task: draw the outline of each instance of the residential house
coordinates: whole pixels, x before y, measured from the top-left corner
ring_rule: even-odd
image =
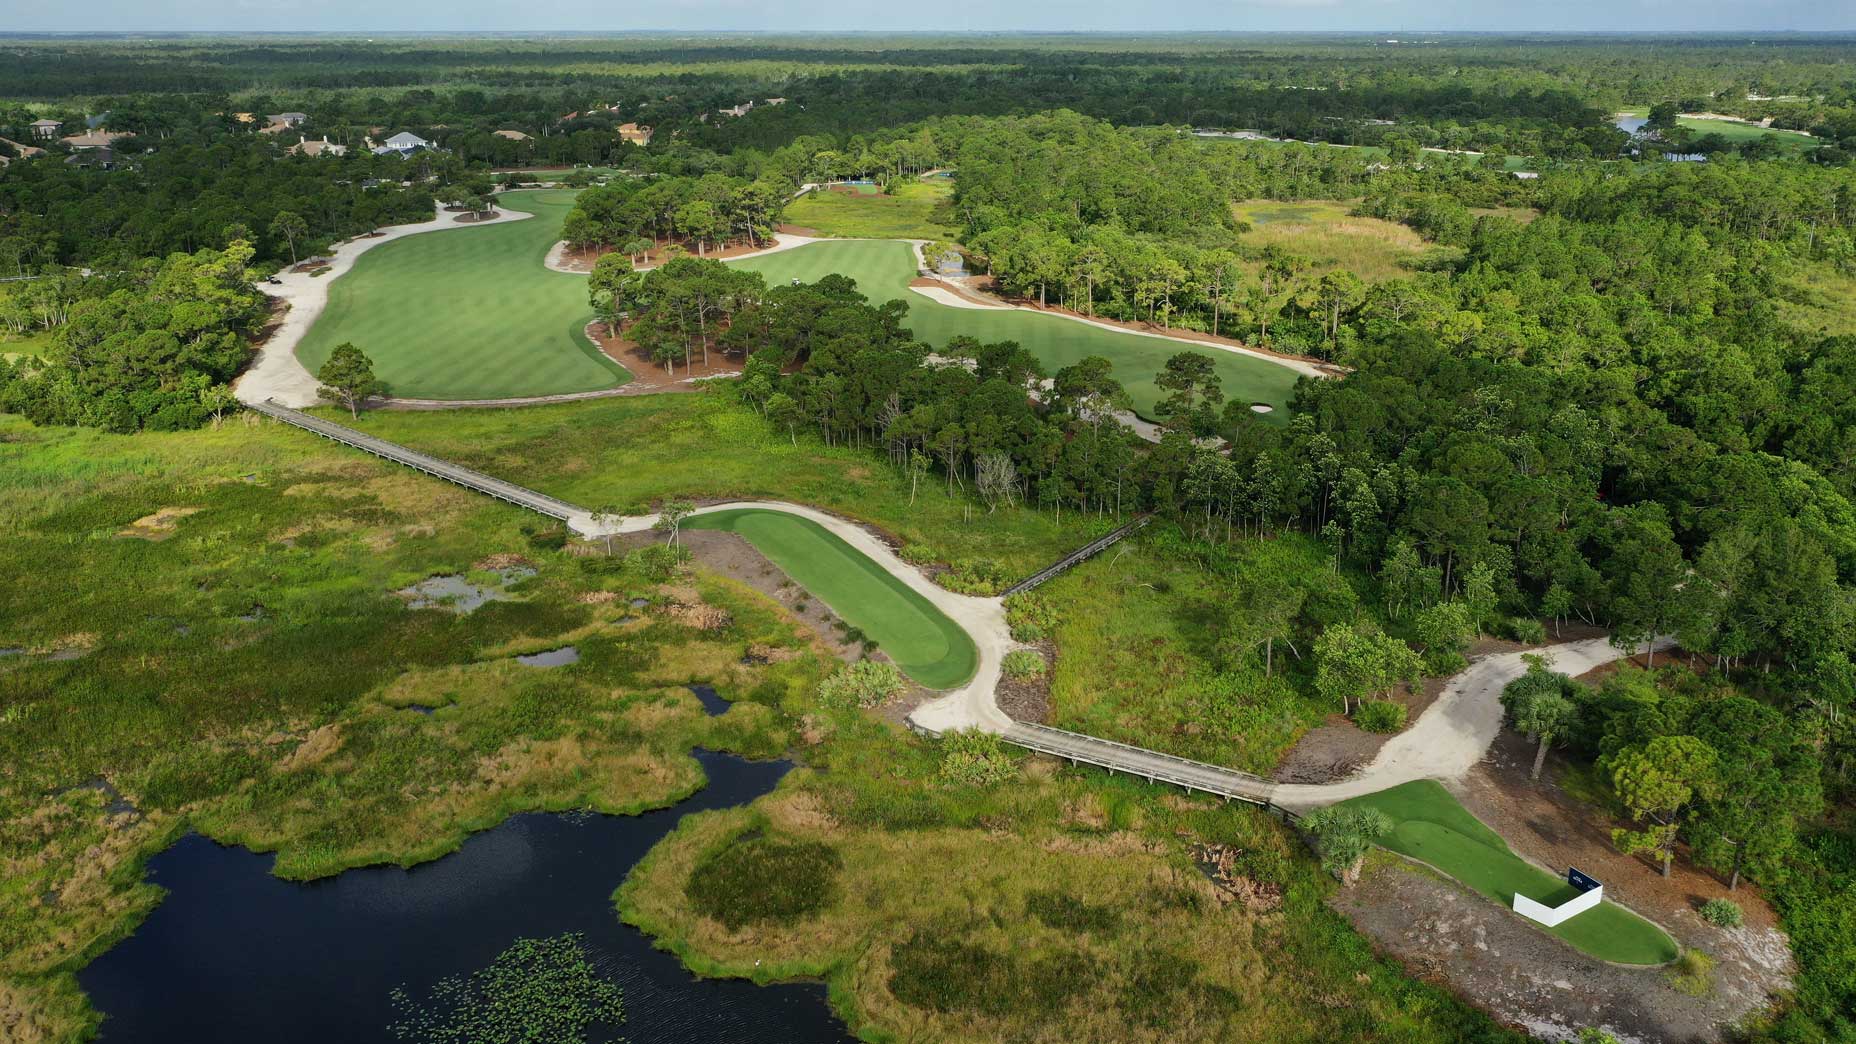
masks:
[[[629,122],[616,127],[617,134],[624,141],[642,147],[648,145],[651,139],[653,131],[651,127],[642,127],[634,122]]]
[[[118,159],[112,148],[106,145],[86,148],[67,157],[64,162],[69,165],[108,170],[112,169],[118,164]]]
[[[347,146],[337,143],[331,143],[325,134],[320,141],[305,139],[287,149],[287,154],[298,154],[314,158],[324,156],[346,156]]]
[[[0,166],[5,166],[12,159],[28,159],[44,155],[46,150],[38,147],[26,145],[4,138],[0,138],[0,145],[4,145],[10,148],[14,155],[10,157],[0,154]]]
[[[508,129],[493,131],[493,135],[514,141],[524,141],[531,140],[531,136],[518,130]]]
[[[397,154],[404,157],[421,150],[429,150],[435,147],[432,143],[410,132],[400,132],[387,139],[383,144],[372,147],[371,151],[376,155]]]
[[[115,140],[132,136],[129,132],[115,132],[99,129],[94,129],[80,135],[67,136],[61,139],[62,143],[74,150],[84,150],[105,148],[111,146]]]
[[[309,118],[307,114],[299,112],[286,112],[284,113],[267,115],[267,119],[272,125],[280,124],[285,127],[293,128],[298,126]]]
[[[783,97],[764,98],[763,104],[771,107],[785,104],[787,99]]]
[[[740,117],[745,115],[754,108],[755,102],[750,100],[736,106],[719,110],[717,115],[722,115],[734,117]]]
[[[62,126],[60,121],[49,119],[39,119],[30,124],[33,137],[37,139],[49,139],[56,138]]]

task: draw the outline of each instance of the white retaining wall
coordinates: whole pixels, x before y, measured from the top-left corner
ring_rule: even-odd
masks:
[[[1557,907],[1550,907],[1517,893],[1513,899],[1513,908],[1515,912],[1550,927],[1558,925],[1576,915],[1594,907],[1603,900],[1603,885],[1591,889]]]

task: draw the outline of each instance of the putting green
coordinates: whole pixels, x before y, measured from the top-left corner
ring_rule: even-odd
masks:
[[[1502,906],[1511,908],[1514,895],[1519,894],[1553,907],[1579,894],[1567,882],[1519,858],[1499,835],[1467,811],[1436,781],[1420,780],[1347,801],[1346,805],[1379,809],[1394,821],[1393,833],[1378,840],[1383,847],[1430,864]],[[1536,926],[1599,959],[1625,964],[1652,965],[1666,963],[1678,956],[1678,946],[1661,928],[1608,901],[1554,927]]]
[[[854,278],[861,292],[874,302],[900,298],[910,305],[905,324],[922,340],[937,347],[957,335],[968,335],[985,342],[1015,340],[1053,371],[1095,354],[1111,360],[1116,378],[1128,389],[1138,412],[1149,416],[1162,396],[1153,378],[1172,354],[1195,350],[1183,343],[1113,331],[1067,319],[1024,310],[956,308],[936,302],[908,289],[917,272],[913,250],[907,243],[875,240],[816,243],[778,253],[741,258],[730,263],[763,273],[770,286],[793,281],[811,282],[833,272]],[[1276,408],[1270,419],[1281,419],[1298,374],[1284,367],[1230,352],[1207,350],[1200,352],[1213,360],[1227,401],[1264,402]]]
[[[683,524],[689,528],[736,532],[853,627],[863,632],[909,676],[926,687],[945,690],[970,679],[977,666],[977,651],[968,635],[927,599],[815,521],[787,513],[761,509],[737,509],[693,516]]]
[[[370,249],[330,285],[327,305],[296,350],[300,361],[314,374],[337,344],[351,341],[369,355],[393,396],[440,399],[476,399],[556,394],[613,388],[630,381],[629,373],[600,354],[582,333],[591,316],[583,276],[550,271],[543,262],[572,203],[572,192],[541,190],[499,194],[498,207],[535,214],[524,220],[417,234]]]

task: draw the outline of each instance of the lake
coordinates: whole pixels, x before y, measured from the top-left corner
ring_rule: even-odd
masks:
[[[626,1020],[616,1033],[636,1044],[705,1044],[851,1041],[842,1022],[829,1011],[823,984],[754,985],[744,980],[700,980],[618,917],[610,896],[630,869],[685,813],[741,805],[771,791],[790,766],[698,750],[709,785],[677,806],[637,816],[525,813],[469,838],[456,853],[413,868],[361,868],[307,884],[272,877],[272,858],[189,835],[149,862],[149,878],[171,892],[138,930],[79,973],[79,981],[106,1019],[100,1038],[106,1042],[318,1044],[394,1040],[387,1030],[398,1014],[388,998],[397,986],[422,999],[437,980],[484,968],[516,939],[580,931],[592,960],[623,989]]]

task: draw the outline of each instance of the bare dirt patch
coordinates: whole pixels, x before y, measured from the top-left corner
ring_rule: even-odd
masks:
[[[178,520],[197,513],[203,509],[196,507],[175,507],[164,507],[153,513],[139,518],[118,532],[119,536],[158,542],[169,538],[176,532]]]
[[[751,244],[747,242],[733,242],[720,246],[708,245],[700,253],[694,240],[665,240],[656,242],[650,250],[643,253],[627,255],[637,269],[657,267],[670,257],[670,248],[675,247],[685,256],[709,259],[728,259],[763,252],[774,244],[770,242]],[[556,270],[584,273],[591,272],[598,259],[606,254],[618,252],[613,246],[598,245],[577,247],[564,243],[557,245],[550,263]]]
[[[1715,974],[1715,990],[1699,999],[1673,989],[1667,969],[1617,966],[1583,954],[1445,877],[1380,851],[1371,856],[1358,884],[1336,892],[1328,901],[1385,952],[1400,959],[1411,973],[1444,985],[1503,1021],[1550,1040],[1569,1040],[1581,1027],[1597,1026],[1635,1043],[1721,1040],[1725,1030],[1763,1002],[1749,1006],[1725,961]]]
[[[700,390],[700,381],[712,378],[738,376],[743,362],[711,349],[706,363],[700,353],[694,354],[690,366],[679,360],[675,363],[674,372],[667,372],[664,365],[651,359],[641,347],[625,338],[622,332],[618,337],[610,336],[604,324],[596,322],[586,326],[585,334],[608,358],[622,366],[633,375],[633,380],[620,389],[620,394],[634,394],[668,392],[687,392]]]

